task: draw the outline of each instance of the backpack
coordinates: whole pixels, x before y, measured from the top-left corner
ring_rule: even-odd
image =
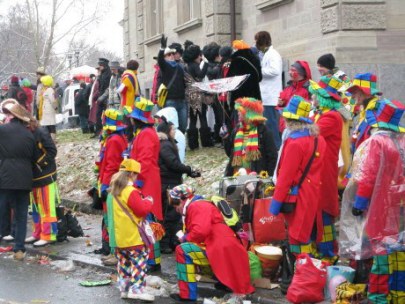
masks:
[[[235,209],[233,209],[225,199],[225,198],[218,196],[212,196],[211,199],[212,203],[218,208],[222,215],[226,224],[236,233],[242,229],[242,224],[240,221],[238,214]]]
[[[84,236],[83,230],[78,221],[76,217],[69,209],[66,213],[65,206],[58,206],[56,208],[57,220],[58,218],[57,226],[58,232],[56,237],[58,242],[62,242],[66,240],[68,236],[75,238],[79,237]]]

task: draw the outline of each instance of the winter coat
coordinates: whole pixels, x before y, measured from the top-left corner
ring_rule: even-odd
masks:
[[[263,78],[260,84],[261,95],[264,106],[276,106],[278,101],[279,94],[282,90],[282,59],[279,53],[271,45],[264,55],[261,61],[261,67]]]
[[[235,100],[241,97],[252,97],[256,99],[261,100],[261,96],[259,84],[262,79],[262,75],[260,63],[259,59],[256,57],[250,49],[246,49],[242,50],[239,50],[232,54],[231,58],[231,62],[227,76],[228,77],[238,76],[246,74],[250,75],[248,78],[237,90],[230,92],[231,108],[233,109]]]
[[[15,118],[6,124],[0,125],[0,189],[11,190],[21,190],[30,191],[32,190],[33,166],[36,160],[35,140],[33,135],[24,124]]]
[[[232,290],[235,294],[249,294],[255,291],[250,282],[250,275],[249,260],[247,252],[240,242],[236,237],[234,232],[225,224],[223,217],[218,208],[208,201],[202,200],[197,200],[192,202],[186,207],[185,218],[184,222],[186,233],[184,237],[185,241],[199,244],[204,243],[206,250],[206,254],[212,270],[218,280]]]
[[[191,175],[191,167],[183,164],[180,160],[178,152],[175,143],[169,140],[167,134],[159,132],[158,134],[160,142],[159,165],[160,171],[160,175],[162,184],[173,184],[178,185],[182,183],[182,174],[187,173],[185,174]]]
[[[320,135],[326,140],[326,148],[324,160],[324,165],[322,175],[322,186],[320,195],[321,199],[320,206],[321,210],[335,217],[339,216],[338,190],[337,186],[338,176],[338,164],[339,154],[342,137],[343,120],[339,112],[335,110],[329,110],[321,114],[316,122],[320,130]]]
[[[26,107],[27,97],[26,93],[25,92],[17,82],[17,84],[13,83],[9,86],[9,89],[7,93],[7,98],[12,98],[18,101],[18,103],[25,107]]]
[[[250,162],[250,170],[259,173],[262,171],[267,171],[270,177],[272,176],[276,165],[277,159],[277,151],[272,134],[264,124],[258,125],[258,138],[259,150],[261,154],[261,158],[258,160]],[[234,141],[237,131],[236,127],[231,136],[227,136],[229,137],[224,140],[224,145],[225,151],[229,159],[228,165],[225,170],[225,176],[231,176],[235,173],[234,171],[234,167],[232,167],[232,163],[234,151]]]
[[[121,163],[123,159],[123,152],[127,149],[128,143],[125,135],[123,134],[113,133],[107,137],[105,144],[101,147],[99,164],[99,180],[100,184],[108,186],[110,182],[113,175],[118,172]]]
[[[75,105],[76,113],[80,116],[86,116],[86,118],[89,114],[89,110],[88,101],[86,98],[86,88],[83,88],[79,90],[75,97]]]
[[[199,64],[195,62],[191,62],[186,64],[185,71],[187,72],[192,76],[194,80],[198,82],[202,81],[205,76],[206,76],[208,67],[208,63],[204,63],[203,68],[201,69]]]
[[[43,98],[42,111],[42,117],[40,120],[40,125],[43,126],[51,126],[56,125],[56,114],[57,106],[54,94],[54,92],[53,88],[49,87],[45,88],[44,86],[41,91],[43,91],[41,93]],[[39,108],[40,104],[39,106],[39,100],[37,100],[37,104]]]
[[[119,87],[121,83],[121,76],[119,75],[112,74],[110,81],[109,88],[108,104],[110,105],[114,105],[116,106],[120,104],[120,96],[117,92],[117,90]]]
[[[129,248],[142,245],[144,244],[140,235],[138,227],[123,210],[114,197],[110,194],[107,199],[107,211],[108,221],[109,241],[111,248]],[[135,221],[139,224],[142,219],[151,211],[153,203],[149,200],[144,198],[141,192],[132,186],[128,185],[122,190],[121,194],[117,197],[128,213],[132,215]]]
[[[104,68],[99,77],[99,94],[98,101],[102,103],[106,102],[106,101],[108,98],[108,91],[106,93],[106,90],[108,90],[110,82],[111,77],[111,73],[112,74],[110,69],[108,66]]]
[[[34,167],[33,172],[33,188],[39,188],[51,184],[57,180],[57,169],[56,165],[55,158],[57,154],[57,149],[55,144],[46,128],[38,127],[33,133],[35,140],[38,158]]]
[[[141,164],[141,172],[138,176],[137,180],[141,188],[142,193],[146,196],[153,196],[153,205],[152,212],[158,220],[163,220],[163,214],[161,198],[161,184],[160,171],[158,163],[159,159],[160,147],[159,139],[155,130],[152,126],[145,126],[134,139],[130,153],[130,158],[134,159]]]
[[[298,191],[296,207],[292,213],[284,214],[289,227],[288,232],[290,238],[301,243],[309,243],[312,230],[317,218],[319,206],[319,200],[322,186],[321,181],[321,177],[325,154],[326,144],[323,138],[319,135],[318,140],[317,155],[314,159],[308,172]],[[270,209],[271,213],[278,214],[283,203],[287,201],[290,189],[298,184],[309,161],[314,152],[314,136],[310,135],[308,129],[304,129],[290,133],[283,146],[276,175],[277,177],[277,182]]]
[[[207,70],[206,75],[208,79],[208,80],[212,80],[220,78],[221,72],[221,64],[218,62],[209,62],[204,64],[204,69],[206,64],[207,66]]]
[[[26,104],[25,104],[27,111],[29,111],[31,114],[32,116],[33,112],[33,99],[34,95],[32,89],[28,87],[24,87],[21,89],[23,89],[27,97]]]
[[[181,64],[174,61],[166,61],[164,58],[164,50],[160,50],[158,56],[158,64],[161,72],[162,78],[162,83],[167,87],[168,87],[177,70],[177,73],[175,78],[171,85],[168,89],[167,100],[185,100],[185,88],[186,86],[184,78],[184,70]]]
[[[90,123],[96,124],[97,118],[98,105],[97,100],[99,96],[99,79],[97,79],[93,84],[91,89],[91,93],[89,98],[89,102],[91,102],[89,117],[88,119]]]
[[[136,71],[130,70],[125,70],[121,78],[121,83],[125,86],[121,92],[121,107],[128,106],[132,108],[134,107],[135,99],[137,97],[140,95],[139,84],[136,74]]]

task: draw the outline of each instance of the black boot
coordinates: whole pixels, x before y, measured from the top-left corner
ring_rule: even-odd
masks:
[[[214,127],[214,139],[215,143],[222,143],[222,139],[219,135],[220,129],[221,129],[221,125],[217,124],[215,124]]]
[[[187,132],[187,136],[189,148],[192,150],[199,148],[198,135],[198,129],[196,128],[189,128]]]
[[[204,127],[206,128],[201,128],[199,129],[200,133],[201,145],[204,147],[212,147],[213,145],[212,137],[211,133],[211,129],[208,127]]]

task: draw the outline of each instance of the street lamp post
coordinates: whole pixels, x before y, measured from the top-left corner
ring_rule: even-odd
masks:
[[[72,54],[68,54],[67,56],[69,64],[69,69],[73,68],[72,67],[72,56],[73,58]]]
[[[75,52],[76,63],[76,67],[80,66],[79,65],[79,56],[80,52],[81,51],[77,50]]]

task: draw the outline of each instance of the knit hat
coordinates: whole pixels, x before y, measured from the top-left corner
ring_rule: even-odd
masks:
[[[167,54],[172,54],[176,53],[176,49],[172,48],[166,47],[164,51],[164,56],[169,55]]]
[[[335,59],[333,55],[329,53],[327,54],[325,54],[319,57],[317,61],[317,64],[330,70],[333,70],[335,67]]]
[[[111,108],[105,111],[103,115],[103,130],[107,131],[111,131],[113,132],[122,130],[126,128],[127,126],[123,123],[124,115],[121,111]]]
[[[378,101],[375,110],[366,110],[366,120],[369,125],[374,128],[380,128],[389,129],[393,131],[398,132],[405,133],[405,126],[400,125],[401,118],[404,116],[405,111],[405,107],[400,101],[385,99],[382,100]]]
[[[45,75],[40,78],[41,83],[45,86],[50,87],[52,87],[53,83],[53,79],[52,76],[48,75]]]
[[[326,76],[322,76],[319,82],[318,83],[314,81],[310,80],[310,84],[309,89],[310,93],[319,96],[326,98],[333,98],[335,102],[336,101],[340,102],[341,98],[339,94],[339,89],[343,86],[343,82],[340,78],[333,76],[330,77]]]
[[[181,184],[181,185],[176,186],[172,189],[169,192],[170,197],[174,199],[183,200],[190,198],[194,195],[195,190],[192,187],[185,184]]]
[[[176,53],[177,52],[180,53],[182,55],[184,50],[183,49],[181,44],[179,43],[173,42],[175,43],[173,43],[170,45],[169,46],[170,49],[174,49]]]
[[[245,122],[249,124],[259,124],[265,121],[266,121],[266,119],[263,115],[264,109],[262,102],[262,101],[249,97],[242,97],[235,100],[235,109],[241,113]]]
[[[382,94],[377,88],[377,76],[373,74],[369,73],[359,73],[361,74],[356,74],[353,80],[352,79],[351,85],[347,90],[348,92],[353,93],[354,88],[357,88],[364,92],[365,94],[370,95],[382,95]]]
[[[1,109],[3,113],[8,113],[21,120],[28,123],[32,120],[32,117],[29,112],[14,99],[8,98],[10,99],[5,99],[0,105],[1,105]]]
[[[193,62],[196,59],[200,56],[201,52],[201,50],[199,46],[197,45],[191,45],[184,51],[183,56],[183,58],[184,62],[189,63]]]
[[[147,124],[154,124],[154,119],[152,116],[152,112],[154,105],[151,101],[141,96],[140,100],[135,101],[134,109],[133,110],[129,115],[133,118]]]
[[[120,67],[120,63],[117,61],[112,61],[110,65],[110,68],[113,69],[118,69]]]
[[[234,40],[232,43],[233,50],[234,49],[239,50],[246,49],[250,49],[250,47],[245,41],[241,40]]]
[[[141,164],[133,159],[131,159],[127,158],[122,161],[119,168],[119,171],[123,171],[139,173],[141,172]]]
[[[311,103],[306,100],[302,97],[297,95],[294,95],[290,100],[287,106],[282,110],[281,114],[284,118],[298,120],[311,124],[314,122],[310,119],[309,120],[309,115],[311,108]]]
[[[29,79],[25,78],[21,81],[21,86],[24,87],[31,87],[32,84],[31,83]]]
[[[42,75],[46,75],[45,68],[43,67],[38,67],[36,71],[36,74]]]
[[[12,75],[14,76],[11,76],[10,81],[12,84],[18,84],[19,83],[19,79],[16,75]]]

